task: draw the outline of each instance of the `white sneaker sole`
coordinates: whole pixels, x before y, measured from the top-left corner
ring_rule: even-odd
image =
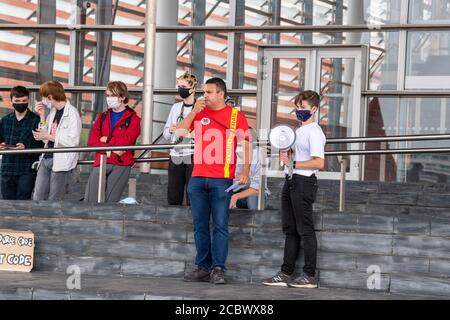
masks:
[[[318,288],[318,285],[309,284],[307,285],[300,285],[290,284],[287,286],[295,288],[304,288],[311,289]]]
[[[262,282],[263,285],[277,287],[288,287],[287,283],[282,282],[276,283],[274,283]]]

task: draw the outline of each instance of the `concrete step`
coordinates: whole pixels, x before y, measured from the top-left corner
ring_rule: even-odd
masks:
[[[195,248],[190,208],[158,205],[125,205],[111,204],[93,205],[77,202],[64,202],[0,201],[0,228],[31,230],[35,233],[35,271],[65,273],[69,266],[76,265],[86,274],[124,276],[151,276],[180,278],[193,267]],[[368,268],[375,265],[380,269],[381,291],[411,293],[413,289],[438,295],[450,291],[450,214],[438,208],[428,211],[404,214],[382,208],[371,213],[356,211],[340,213],[334,209],[318,204],[314,216],[318,245],[318,268],[323,285],[367,290]],[[242,283],[259,283],[264,278],[278,271],[282,260],[284,237],[281,231],[281,218],[278,210],[255,211],[241,210],[231,210],[229,223],[230,241],[228,262],[230,280]],[[297,274],[301,271],[303,262],[301,254],[297,264]]]
[[[187,283],[178,278],[152,277],[131,277],[88,275],[81,273],[80,278],[80,289],[69,290],[67,283],[72,283],[69,278],[71,274],[41,272],[23,273],[13,273],[1,272],[0,279],[2,285],[0,289],[0,299],[5,300],[136,300],[255,300],[263,301],[276,300],[402,300],[446,299],[446,297],[422,294],[418,295],[412,294],[388,294],[380,292],[367,292],[356,290],[321,287],[317,289],[270,288],[257,284],[252,285],[232,282],[226,285],[218,286],[208,283]]]

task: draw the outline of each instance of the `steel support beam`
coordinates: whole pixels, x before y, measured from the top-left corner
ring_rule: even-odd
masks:
[[[199,84],[203,84],[204,80],[205,66],[205,42],[206,36],[202,33],[197,33],[193,35],[192,48],[192,73],[197,77]],[[199,26],[204,23],[206,12],[206,0],[194,0],[193,3],[193,25]]]
[[[112,51],[112,32],[96,32],[96,48],[94,72],[95,84],[97,86],[106,86],[110,78],[111,59]],[[96,10],[96,25],[113,25],[113,7],[112,0],[98,0]],[[93,115],[94,120],[97,115],[105,110],[106,106],[105,98],[103,94],[98,94],[94,96]]]
[[[143,104],[141,118],[141,129],[142,144],[151,144],[153,136],[153,121],[154,105],[153,100],[154,78],[155,47],[156,33],[156,20],[157,0],[146,0],[145,38],[144,69]],[[150,170],[150,166],[147,162],[140,166],[140,171],[147,174]]]
[[[37,83],[40,84],[53,79],[54,61],[56,38],[56,32],[51,30],[39,32],[37,38],[37,55],[36,59],[37,71]],[[39,0],[37,13],[38,19],[38,24],[56,24],[56,5],[55,1],[49,0]]]
[[[69,75],[68,84],[71,86],[78,86],[84,84],[83,80],[84,60],[85,38],[85,32],[79,32],[74,29],[74,30],[70,32],[70,44]],[[72,8],[72,12],[71,21],[69,21],[69,24],[76,25],[82,25],[86,24],[86,8],[82,5],[84,1],[78,0],[72,0],[71,6]],[[79,95],[74,93],[71,97],[71,101],[74,106],[79,107]]]
[[[228,45],[227,68],[227,89],[239,89],[243,87],[244,80],[245,58],[245,33],[230,33],[228,36]],[[229,25],[240,26],[245,25],[245,0],[230,0],[230,8]],[[235,101],[237,105],[241,104],[237,101]]]

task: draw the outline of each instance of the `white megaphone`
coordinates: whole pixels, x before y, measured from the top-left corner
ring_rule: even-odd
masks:
[[[296,139],[296,134],[294,130],[290,127],[286,125],[278,125],[271,129],[269,133],[269,139],[271,146],[280,151],[285,152],[289,151],[295,143]],[[292,160],[287,164],[289,171],[289,176],[292,177],[293,168],[293,164]],[[282,161],[279,165],[283,166],[285,165]]]

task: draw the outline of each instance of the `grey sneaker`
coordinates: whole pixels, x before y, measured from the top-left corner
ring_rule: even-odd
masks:
[[[281,271],[280,270],[277,274],[270,278],[263,280],[262,284],[268,286],[287,287],[287,283],[291,280],[291,276],[286,274]]]
[[[211,273],[210,278],[210,282],[214,284],[226,284],[227,282],[225,278],[225,274],[221,267],[215,267]]]
[[[298,288],[318,288],[318,282],[316,277],[311,277],[306,275],[302,275],[302,276],[288,282],[287,284],[289,287]]]
[[[184,281],[187,282],[209,282],[210,280],[210,273],[206,271],[205,271],[199,267],[198,267],[192,271],[184,276]]]

